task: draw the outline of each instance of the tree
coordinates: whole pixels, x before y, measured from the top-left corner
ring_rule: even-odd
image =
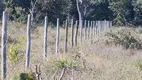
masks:
[[[83,15],[84,10],[83,12],[84,8],[83,10],[84,1],[80,0],[76,0],[76,3],[79,16],[79,27],[81,28],[83,24],[83,20],[84,14]],[[81,35],[80,34],[80,36],[81,36]]]
[[[31,17],[31,26],[33,27],[34,20],[35,8],[36,5],[38,0],[31,0],[30,6],[31,5],[29,9],[29,10]]]
[[[0,20],[2,17],[2,13],[5,6],[3,2],[3,0],[0,0]]]
[[[45,15],[46,16],[47,15],[48,16],[48,20],[52,22],[52,23],[56,23],[56,19],[59,18],[60,18],[61,23],[62,22],[65,21],[69,13],[70,8],[71,4],[71,0],[40,0],[37,4],[38,7],[36,8],[38,12],[37,11],[37,15],[36,13],[38,19],[43,19]]]
[[[134,16],[134,20],[133,20],[135,25],[142,25],[142,1],[140,0],[133,0],[133,3],[135,15]]]
[[[113,12],[114,19],[113,20],[115,24],[120,25],[125,25],[126,18],[125,17],[125,10],[123,1],[125,0],[118,1],[116,0],[114,1],[109,3],[110,6],[109,7]]]
[[[87,10],[85,15],[86,19],[90,20],[88,19],[95,20],[112,20],[113,18],[112,12],[109,8],[109,1],[108,0],[104,0],[98,1],[100,0],[95,0],[94,2],[92,1],[89,6]]]
[[[52,23],[56,24],[56,19],[59,18],[60,18],[60,24],[62,21],[62,23],[68,18],[72,18],[72,17],[77,20],[79,20],[79,26],[82,26],[82,20],[113,20],[113,23],[117,25],[125,25],[129,24],[140,25],[142,24],[142,0],[6,0],[5,5],[6,5],[6,9],[9,13],[10,17],[10,20],[14,20],[20,22],[26,22],[27,18],[27,14],[31,14],[31,19],[32,23],[34,22],[38,23],[42,23],[45,16],[48,16],[48,20]],[[0,5],[1,7],[1,3],[0,1]],[[0,15],[2,14],[1,12]]]

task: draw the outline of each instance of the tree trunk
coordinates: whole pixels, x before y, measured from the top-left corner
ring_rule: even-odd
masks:
[[[33,27],[34,19],[34,10],[33,7],[30,11],[31,19],[31,27]]]
[[[83,11],[84,13],[83,6],[83,1],[81,0],[76,0],[76,3],[79,16],[79,24],[80,30],[81,28],[82,29],[83,21],[84,14]],[[80,36],[81,40],[82,42],[82,32],[80,32],[80,33],[81,38]],[[82,31],[82,30],[81,30],[81,31]]]

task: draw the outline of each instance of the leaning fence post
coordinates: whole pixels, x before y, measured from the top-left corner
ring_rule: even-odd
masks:
[[[75,40],[75,44],[77,47],[77,41],[78,29],[78,21],[76,21],[76,26],[75,24],[76,27],[75,39],[74,37]]]
[[[28,70],[30,63],[30,52],[31,42],[30,33],[31,21],[31,17],[29,13],[27,23],[27,43],[26,56],[26,67]]]
[[[57,27],[56,40],[56,55],[60,54],[59,53],[59,37],[60,35],[59,32],[60,34],[59,29],[60,29],[59,24],[59,18],[57,18]]]
[[[7,12],[3,12],[2,26],[2,30],[1,43],[1,80],[6,80],[6,73],[7,71],[6,66],[7,68],[6,61],[6,55],[7,57],[6,51],[7,43],[6,45],[7,37],[7,28],[8,16]]]
[[[73,19],[71,21],[71,34],[72,36],[71,38],[72,48],[74,44],[74,30]]]
[[[66,34],[65,41],[65,54],[67,52],[67,48],[68,36],[68,20],[66,18],[66,23],[65,27],[66,31],[65,29],[66,33],[64,34]]]
[[[48,57],[47,56],[47,42],[48,30],[48,23],[47,16],[45,17],[44,30],[44,58]]]

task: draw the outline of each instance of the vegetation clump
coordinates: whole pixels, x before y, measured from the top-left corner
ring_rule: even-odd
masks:
[[[137,30],[132,28],[130,29],[125,28],[121,28],[117,30],[112,29],[114,30],[112,32],[112,30],[106,33],[105,36],[109,37],[108,38],[107,42],[106,40],[107,44],[111,45],[109,44],[120,45],[126,49],[141,49],[142,47],[142,43],[140,37],[141,34],[140,33],[136,31]]]
[[[137,60],[136,62],[136,66],[141,70],[142,70],[142,60]]]
[[[21,73],[17,76],[13,76],[15,77],[11,78],[11,80],[35,80],[32,78],[34,77],[27,73]]]
[[[72,76],[72,72],[76,71],[76,62],[72,59],[69,57],[68,58],[64,56],[62,57],[57,57],[53,59],[52,59],[47,62],[48,68],[46,68],[47,73],[48,72],[47,76],[49,80],[57,79],[61,80],[61,78],[62,78],[66,79],[67,80],[66,78],[68,77],[66,76],[70,76],[71,77]]]
[[[74,68],[75,67],[75,63],[71,60],[67,60],[67,59],[62,58],[60,59],[55,62],[55,66],[59,69],[66,68]]]
[[[22,57],[19,57],[22,55],[18,53],[22,50],[21,49],[25,47],[25,38],[23,37],[19,37],[16,43],[11,43],[9,47],[9,57],[10,61],[14,62],[19,61],[17,60]]]
[[[18,55],[19,49],[19,45],[17,44],[13,45],[15,44],[11,44],[9,50],[9,57],[10,61],[14,61],[14,62],[18,60]]]

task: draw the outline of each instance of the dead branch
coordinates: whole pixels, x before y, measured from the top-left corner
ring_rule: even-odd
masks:
[[[63,77],[65,72],[65,68],[63,68],[61,74],[59,78],[59,80],[62,80]]]

